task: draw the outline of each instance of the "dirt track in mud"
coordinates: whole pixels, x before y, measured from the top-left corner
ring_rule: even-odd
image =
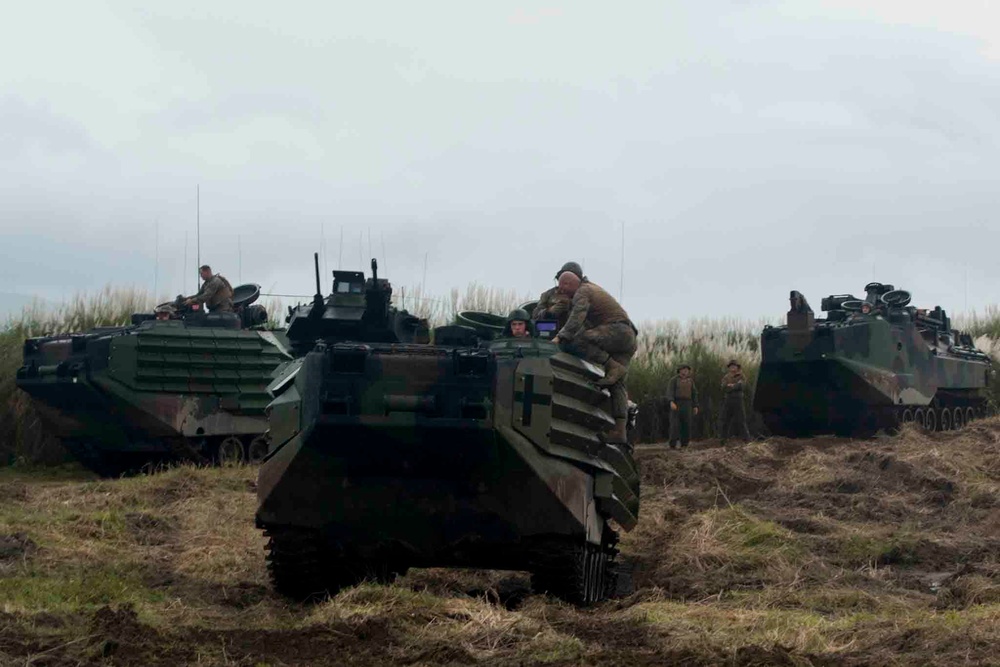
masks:
[[[710,441],[679,452],[647,446],[638,451],[644,481],[641,525],[623,540],[624,555],[634,567],[635,594],[581,611],[529,592],[524,574],[417,569],[392,586],[362,585],[315,606],[292,605],[274,595],[267,584],[260,536],[253,528],[253,469],[204,470],[182,468],[143,478],[109,481],[4,475],[0,485],[0,664],[61,665],[573,664],[792,665],[997,664],[1000,621],[1000,420],[990,420],[953,433],[925,434],[914,431],[864,442],[825,438],[798,441],[778,439],[725,449]]]

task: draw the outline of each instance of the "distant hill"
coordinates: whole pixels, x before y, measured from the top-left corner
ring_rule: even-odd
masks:
[[[15,293],[0,292],[0,325],[6,322],[9,317],[18,315],[24,307],[29,305],[35,301],[46,303],[43,299],[27,295]]]

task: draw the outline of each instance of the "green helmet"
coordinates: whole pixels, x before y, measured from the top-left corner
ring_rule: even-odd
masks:
[[[526,310],[519,308],[510,312],[503,330],[501,337],[506,338],[512,337],[511,323],[517,321],[523,321],[525,324],[528,337],[534,337],[535,333],[534,326],[529,314]]]
[[[580,264],[576,262],[571,261],[565,263],[556,274],[555,279],[557,280],[562,273],[566,272],[570,272],[574,274],[583,281],[584,275],[583,270]]]
[[[507,318],[508,323],[515,321],[519,321],[530,322],[531,317],[527,311],[523,309],[519,308],[510,312]]]

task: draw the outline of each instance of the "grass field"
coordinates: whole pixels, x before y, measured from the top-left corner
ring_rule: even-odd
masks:
[[[776,439],[736,448],[719,448],[710,441],[685,452],[639,449],[644,498],[639,527],[623,540],[623,554],[636,567],[634,595],[581,610],[529,592],[526,574],[416,569],[390,587],[365,583],[311,607],[290,603],[273,594],[266,577],[262,537],[253,525],[255,472],[252,468],[202,469],[183,466],[154,475],[102,482],[69,468],[0,470],[0,665],[379,665],[383,664],[598,665],[994,665],[1000,633],[1000,420],[987,420],[957,432],[926,435],[913,431],[869,442],[828,439],[797,441]]]

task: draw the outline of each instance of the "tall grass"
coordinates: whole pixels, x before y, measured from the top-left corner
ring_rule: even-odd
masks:
[[[486,312],[498,315],[505,315],[522,304],[536,299],[538,295],[519,293],[515,290],[504,290],[486,286],[473,282],[466,286],[464,291],[454,287],[445,298],[427,293],[420,287],[406,287],[394,291],[392,301],[394,306],[405,309],[412,314],[428,320],[432,327],[452,323],[458,313],[464,311],[473,311]]]
[[[694,423],[695,437],[709,437],[718,434],[719,409],[723,398],[721,382],[729,360],[735,360],[742,366],[749,388],[754,386],[760,361],[759,334],[766,321],[753,321],[730,318],[717,319],[701,318],[684,323],[674,319],[641,323],[637,349],[628,376],[629,398],[639,404],[638,439],[642,441],[666,440],[668,428],[668,403],[664,397],[668,382],[678,371],[681,365],[689,364],[699,393],[699,414]],[[752,414],[750,408],[752,393],[751,389],[744,394],[748,416]]]
[[[987,337],[993,340],[1000,340],[1000,305],[993,304],[986,307],[982,314],[974,310],[970,313],[956,317],[953,321],[953,327],[971,334],[975,338]]]
[[[668,382],[683,362],[691,366],[700,392],[701,413],[695,424],[696,437],[708,437],[717,434],[718,409],[722,399],[720,381],[730,358],[740,361],[751,389],[744,394],[752,429],[754,417],[749,408],[760,359],[759,332],[768,320],[744,320],[732,318],[701,318],[689,321],[665,320],[641,322],[637,349],[628,378],[629,397],[640,405],[639,438],[644,442],[665,439],[668,410],[663,396]],[[58,450],[44,436],[27,396],[15,390],[14,377],[21,362],[23,342],[27,337],[127,324],[134,312],[149,312],[157,300],[141,289],[108,287],[97,293],[75,295],[68,302],[51,309],[35,303],[9,319],[0,332],[0,463],[18,459],[41,461],[59,458]],[[471,283],[463,289],[454,288],[444,297],[424,293],[418,286],[395,290],[393,303],[429,320],[434,325],[449,323],[462,310],[483,311],[501,315],[538,296]],[[991,306],[982,313],[956,319],[956,327],[972,333],[979,347],[1000,361],[1000,306]],[[273,327],[282,325],[285,311],[282,303],[276,301],[266,303]],[[994,388],[1000,400],[1000,381]]]

